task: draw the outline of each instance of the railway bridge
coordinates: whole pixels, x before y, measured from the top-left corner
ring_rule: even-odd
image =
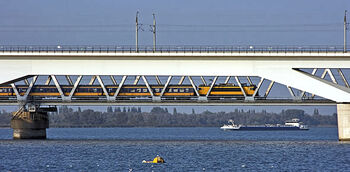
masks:
[[[13,114],[11,125],[14,130],[14,138],[45,138],[48,125],[47,112],[56,110],[51,106],[62,105],[206,105],[337,105],[339,140],[350,140],[350,89],[348,81],[350,65],[350,53],[344,51],[343,47],[331,46],[295,46],[291,47],[263,46],[229,46],[225,47],[205,46],[165,46],[154,49],[150,46],[136,48],[125,46],[0,46],[0,105],[19,105],[19,110]],[[288,91],[286,95],[280,96],[282,88]]]

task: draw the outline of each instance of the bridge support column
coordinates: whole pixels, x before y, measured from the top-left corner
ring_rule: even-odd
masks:
[[[350,104],[337,104],[337,109],[338,127],[338,132],[339,140],[342,141],[350,141]]]
[[[29,112],[25,110],[21,111],[19,111],[14,113],[11,122],[11,128],[13,128],[13,138],[16,139],[46,139],[46,130],[49,126],[49,121],[47,112]]]

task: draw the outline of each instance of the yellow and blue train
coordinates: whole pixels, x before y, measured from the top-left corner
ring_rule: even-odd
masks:
[[[210,92],[209,96],[218,96],[226,97],[224,96],[235,97],[243,97],[244,95],[240,87],[236,85],[228,84],[222,84],[220,85],[215,85]],[[162,96],[177,97],[196,96],[195,90],[192,85],[169,85]],[[151,96],[151,95],[146,85],[124,85],[119,92],[118,96],[123,96],[140,97]],[[72,96],[86,96],[90,97],[97,96],[106,96],[101,86],[97,85],[79,85]],[[29,95],[29,96],[33,96],[46,97],[55,96],[59,97],[60,95],[56,86],[52,85],[34,85]],[[16,94],[11,86],[0,86],[0,96],[16,96]],[[249,85],[243,84],[242,87],[244,90],[246,95],[250,96],[254,94],[256,87],[255,85]],[[210,86],[201,85],[196,88],[200,96],[206,96],[209,90],[210,90]],[[163,90],[164,85],[150,85],[151,88],[155,96],[159,96]],[[109,96],[113,96],[118,88],[118,85],[105,85],[106,89],[109,95]],[[64,94],[68,96],[73,88],[73,85],[62,85],[61,88]],[[17,89],[20,95],[24,95],[28,88],[28,86],[24,85],[17,85]]]

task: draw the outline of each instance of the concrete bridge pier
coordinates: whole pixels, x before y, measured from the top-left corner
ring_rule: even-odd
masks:
[[[338,131],[339,141],[350,141],[350,104],[337,104],[337,109],[338,127]]]
[[[13,116],[11,122],[11,128],[13,128],[13,138],[16,139],[46,139],[46,128],[49,128],[49,123],[48,112],[57,110],[56,107],[52,108],[41,108],[31,107],[30,106],[29,111],[23,106],[18,111],[13,113]]]

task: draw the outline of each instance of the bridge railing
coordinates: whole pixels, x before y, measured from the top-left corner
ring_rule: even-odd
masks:
[[[137,51],[135,46],[126,46],[104,45],[80,45],[82,46],[74,45],[52,45],[48,46],[38,45],[0,45],[0,52],[54,52],[77,53],[119,53],[151,53],[155,52],[160,53],[172,53],[176,52],[183,53],[245,53],[281,53],[294,52],[307,53],[309,52],[314,53],[333,52],[344,53],[344,47],[342,46],[310,45],[312,46],[283,46],[277,45],[273,46],[259,45],[225,46],[186,45],[180,45],[178,46],[174,45],[164,46],[166,45],[158,46],[154,50],[153,46],[139,46]],[[346,48],[350,50],[350,47]]]

